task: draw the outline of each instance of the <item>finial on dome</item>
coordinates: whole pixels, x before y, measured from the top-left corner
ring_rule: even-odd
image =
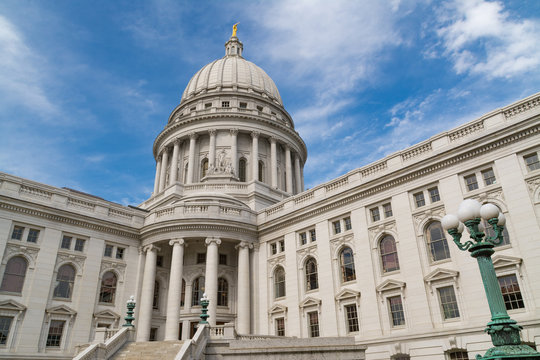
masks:
[[[234,24],[232,28],[233,29],[232,34],[231,38],[232,37],[236,37],[237,30],[237,26],[239,23],[239,22],[235,24]]]
[[[237,56],[242,57],[243,47],[243,45],[239,40],[236,35],[237,31],[237,25],[240,23],[237,23],[233,25],[232,30],[232,34],[230,38],[225,45],[226,51],[226,57],[235,56]]]

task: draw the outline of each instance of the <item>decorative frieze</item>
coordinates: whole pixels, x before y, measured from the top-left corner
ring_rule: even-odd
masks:
[[[423,234],[423,226],[428,219],[436,218],[440,219],[446,215],[446,212],[443,204],[439,206],[425,209],[425,210],[417,212],[413,214],[413,218],[416,230],[418,235]]]
[[[299,269],[303,269],[303,265],[304,265],[302,260],[309,255],[315,255],[317,252],[317,245],[316,243],[312,243],[308,246],[306,246],[301,248],[297,250],[297,263],[299,267]]]
[[[405,152],[401,155],[403,161],[406,161],[410,160],[427,152],[431,152],[432,150],[432,145],[430,141],[429,143],[421,145],[422,146],[417,146]]]
[[[540,176],[532,178],[526,179],[526,182],[528,190],[535,203],[540,202],[540,191],[538,191],[540,187]]]
[[[95,207],[95,204],[85,201],[77,199],[72,198],[68,198],[67,206],[73,208],[75,208],[90,211],[94,211]]]
[[[52,193],[44,190],[33,187],[22,185],[20,187],[19,193],[23,196],[31,197],[40,199],[45,200],[51,200],[52,196]]]
[[[237,208],[222,206],[220,206],[219,209],[220,213],[228,215],[236,216],[240,216],[241,214],[241,210]]]
[[[279,212],[283,210],[284,205],[283,204],[279,204],[281,205],[274,206],[270,208],[265,211],[267,216],[270,216]]]
[[[124,262],[107,260],[102,260],[100,271],[100,274],[103,274],[105,271],[110,270],[114,270],[118,273],[120,282],[123,281],[125,274],[126,265]]]
[[[354,236],[353,234],[347,234],[347,235],[336,237],[330,239],[330,243],[332,251],[332,254],[334,254],[334,258],[335,260],[337,255],[336,251],[342,246],[346,244],[346,245],[350,247],[354,250],[353,244]]]
[[[364,169],[361,171],[362,177],[367,177],[375,174],[386,169],[387,169],[387,162],[385,161],[379,163]]]
[[[65,252],[59,252],[57,256],[57,260],[56,262],[57,266],[62,263],[66,263],[67,262],[72,263],[78,267],[77,275],[82,275],[82,272],[84,268],[84,264],[86,259],[86,256]]]
[[[483,120],[459,129],[449,134],[448,136],[451,142],[457,141],[458,140],[464,137],[467,137],[471,135],[484,129],[484,125]]]
[[[299,196],[294,199],[294,203],[298,205],[311,200],[314,198],[314,192],[312,191],[308,191],[310,192],[305,193],[300,196]]]
[[[540,96],[535,98],[534,98],[526,102],[513,107],[505,111],[504,110],[504,115],[507,119],[517,115],[524,112],[540,106]]]
[[[39,246],[29,246],[28,243],[13,243],[11,242],[6,245],[6,247],[2,264],[4,264],[13,256],[21,254],[26,257],[29,261],[29,268],[33,270],[35,263],[36,259],[39,252]]]
[[[184,207],[184,213],[207,213],[208,211],[208,206],[206,205],[188,205]]]
[[[155,217],[158,218],[164,216],[173,215],[174,213],[174,208],[165,208],[167,209],[162,209],[155,212]]]
[[[326,185],[325,188],[327,192],[335,190],[340,188],[348,184],[348,177],[347,177],[340,179],[331,183]]]
[[[133,216],[129,213],[119,210],[110,208],[108,214],[109,216],[119,218],[127,219],[131,219],[132,217]]]

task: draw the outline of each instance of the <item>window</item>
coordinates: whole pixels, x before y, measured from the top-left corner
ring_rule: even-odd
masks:
[[[456,350],[458,351],[453,351],[448,353],[449,357],[450,360],[467,360],[469,359],[468,352],[466,351],[460,350]]]
[[[164,259],[162,255],[157,255],[156,260],[156,266],[159,267],[163,267],[163,263]]]
[[[410,360],[410,356],[406,354],[397,354],[399,355],[392,356],[391,360]]]
[[[303,245],[307,244],[307,236],[306,232],[303,232],[299,234],[300,238],[300,245]]]
[[[310,312],[306,315],[308,315],[309,327],[309,336],[312,337],[319,337],[320,333],[319,334],[319,329],[318,312],[314,311],[315,312]]]
[[[116,251],[116,259],[122,260],[124,256],[125,249],[120,247],[118,247]]]
[[[99,298],[99,302],[106,303],[114,303],[116,289],[117,281],[117,277],[112,271],[108,271],[102,277],[100,293]]]
[[[465,185],[468,191],[470,191],[478,189],[478,184],[477,179],[475,174],[472,174],[464,177]]]
[[[36,243],[37,243],[38,238],[39,236],[40,230],[32,229],[30,229],[27,238],[27,242]]]
[[[61,248],[64,249],[68,249],[68,251],[71,247],[71,245],[72,237],[68,236],[63,236],[61,243]]]
[[[481,172],[482,176],[483,180],[484,178],[484,183],[486,186],[491,185],[496,183],[496,178],[492,167]]]
[[[392,326],[400,326],[405,325],[405,321],[403,308],[401,296],[399,294],[398,296],[390,297],[388,299],[389,306],[391,317],[392,322]]]
[[[315,242],[316,240],[316,231],[315,229],[311,229],[310,231],[309,229],[310,237],[311,242]]]
[[[61,320],[51,320],[50,322],[48,334],[46,342],[46,347],[60,347],[62,338],[65,321]]]
[[[196,107],[195,106],[190,108],[190,112],[192,112],[196,111]]]
[[[227,265],[227,255],[225,254],[219,254],[219,264],[222,265]]]
[[[65,264],[60,267],[58,271],[56,279],[56,283],[53,296],[57,298],[61,298],[70,299],[72,293],[75,277],[76,272],[74,267],[69,264]]]
[[[436,187],[428,189],[429,194],[431,203],[437,202],[440,201],[440,196],[439,192],[438,187]]]
[[[417,193],[413,194],[413,196],[415,200],[416,207],[421,207],[425,205],[425,200],[423,192],[419,192],[421,193]]]
[[[259,161],[258,164],[258,181],[263,182],[264,182],[264,163],[263,161]]]
[[[387,203],[382,205],[384,213],[385,218],[392,217],[393,215],[393,213],[392,208],[390,203]]]
[[[247,103],[243,102],[240,102],[239,104],[239,108],[244,109],[248,108],[247,107]]]
[[[353,305],[346,305],[345,307],[345,311],[347,324],[347,328],[348,332],[355,332],[359,331],[359,325],[357,312],[357,308],[355,304],[351,304]]]
[[[261,112],[263,112],[263,106],[261,106],[257,105],[257,110]]]
[[[201,165],[201,179],[205,177],[206,176],[208,171],[209,163],[208,158],[207,160],[206,158],[202,160]]]
[[[353,253],[352,248],[346,247],[340,252],[340,260],[341,272],[342,276],[341,278],[342,282],[346,282],[351,281],[356,279],[355,273],[355,269]]]
[[[10,292],[17,293],[21,293],[23,288],[27,267],[27,263],[26,259],[21,256],[14,256],[7,262],[4,273],[0,290]]]
[[[74,250],[77,251],[82,252],[84,249],[85,240],[83,239],[77,238],[75,244]]]
[[[284,240],[280,240],[279,243],[280,252],[284,252],[285,250],[285,245]]]
[[[206,253],[197,253],[197,264],[204,264],[206,261]]]
[[[485,228],[485,233],[486,237],[491,237],[492,239],[495,235],[495,232],[491,225],[486,221],[482,218],[482,222]],[[502,234],[502,240],[500,244],[494,246],[496,246],[496,247],[500,246],[509,245],[510,243],[509,234],[507,228],[507,226],[505,226],[503,231]],[[508,219],[507,222],[508,224]]]
[[[284,318],[277,318],[276,320],[275,318],[276,336],[285,336],[285,323]]]
[[[186,184],[188,179],[188,173],[189,163],[186,162],[185,166],[184,166],[183,183]]]
[[[153,327],[150,329],[149,340],[150,341],[156,341],[157,337],[157,332],[158,328]]]
[[[14,226],[11,237],[11,239],[17,240],[21,240],[23,235],[24,227],[18,226]]]
[[[153,309],[158,310],[159,308],[159,299],[160,289],[160,285],[159,281],[155,281],[153,295],[153,301],[152,305]]]
[[[12,317],[0,316],[0,345],[5,345],[7,344],[7,340],[9,336],[10,328],[13,319]]]
[[[350,217],[347,217],[343,219],[345,227],[345,231],[351,230],[352,228],[351,220]]]
[[[274,272],[274,298],[280,298],[285,296],[286,295],[285,290],[285,272],[283,268],[282,267],[278,267]]]
[[[399,263],[396,245],[394,238],[390,235],[387,235],[381,240],[380,245],[380,251],[383,270],[384,273],[399,270]]]
[[[450,258],[450,254],[446,238],[443,231],[441,224],[437,220],[428,225],[426,232],[427,242],[429,246],[432,261],[437,261],[446,259]]]
[[[273,242],[275,243],[271,243],[270,246],[271,254],[273,255],[277,254],[277,243]]]
[[[334,234],[338,234],[341,233],[341,224],[339,220],[337,221],[332,222],[333,230]]]
[[[111,245],[107,245],[105,246],[104,255],[106,257],[112,257],[113,250],[113,246]]]
[[[306,261],[305,265],[306,287],[306,291],[317,289],[318,289],[318,282],[317,263],[315,259],[314,258],[310,258]]]
[[[241,158],[239,161],[238,175],[240,183],[241,182],[245,182],[246,180],[246,169],[247,161],[245,158]]]
[[[228,108],[230,106],[230,102],[228,101],[222,101],[221,106],[223,108]]]
[[[212,104],[213,103],[205,103],[204,108],[205,106],[205,109],[211,108]]]
[[[540,169],[540,163],[539,158],[537,153],[533,153],[535,154],[532,154],[524,156],[524,160],[527,167],[528,171],[532,171]]]
[[[460,317],[460,315],[456,298],[453,286],[449,286],[445,287],[437,288],[438,294],[444,320],[458,318]]]
[[[205,284],[205,278],[201,276],[201,277],[198,278],[194,280],[192,287],[192,306],[200,305],[200,299],[203,297]]]
[[[228,306],[228,282],[223,278],[219,278],[218,281],[218,298],[217,305],[220,306]]]
[[[181,298],[180,302],[180,306],[183,307],[185,303],[186,284],[186,283],[184,279],[182,279]]]
[[[377,207],[370,209],[372,221],[375,222],[380,220],[380,217],[379,208]]]
[[[518,282],[515,273],[510,275],[502,276],[498,277],[498,279],[501,290],[506,307],[507,310],[512,310],[516,309],[525,308],[524,303]]]

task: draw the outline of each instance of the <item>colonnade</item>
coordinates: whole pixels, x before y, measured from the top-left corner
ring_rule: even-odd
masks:
[[[172,255],[168,291],[166,311],[165,336],[164,340],[177,340],[179,327],[183,269],[184,265],[183,261],[185,248],[187,244],[183,238],[169,240],[169,244],[172,248]],[[156,272],[156,259],[160,248],[152,244],[144,247],[141,256],[145,256],[143,278],[137,323],[137,334],[136,341],[149,341],[150,333],[153,309],[153,300]],[[254,246],[246,242],[241,242],[235,247],[238,251],[237,286],[238,291],[237,302],[237,331],[241,334],[250,334],[250,280],[249,249]],[[215,237],[207,237],[205,241],[206,248],[205,291],[210,301],[208,308],[210,326],[216,326],[218,288],[218,273],[219,255],[218,251],[222,239]]]
[[[186,139],[177,138],[173,141],[172,148],[172,158],[169,165],[169,155],[171,144],[166,145],[158,157],[156,165],[156,170],[154,186],[154,195],[162,191],[168,186],[172,185],[178,181],[178,164],[180,160],[180,147]],[[291,194],[303,191],[303,181],[301,165],[301,159],[298,153],[292,152],[290,144],[282,143],[284,148],[285,164],[285,191]],[[196,160],[196,150],[199,134],[195,133],[188,134],[189,144],[187,174],[185,174],[185,184],[193,184],[194,174],[198,167],[198,157]],[[275,136],[270,136],[270,165],[271,171],[270,182],[271,188],[278,188],[278,175],[277,148],[278,140]],[[259,144],[260,132],[256,131],[251,131],[251,180],[258,179],[259,153]],[[235,175],[238,176],[238,129],[234,128],[229,130],[230,134],[230,157],[232,169]],[[209,140],[208,160],[210,169],[215,168],[216,154],[216,138],[218,130],[214,129],[208,130]],[[167,168],[172,167],[167,180]],[[293,173],[294,175],[294,184],[295,188],[293,188]]]

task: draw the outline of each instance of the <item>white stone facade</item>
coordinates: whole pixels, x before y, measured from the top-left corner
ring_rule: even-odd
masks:
[[[482,332],[490,316],[477,264],[467,253],[459,251],[448,235],[438,238],[435,223],[446,213],[455,213],[460,202],[467,197],[496,204],[506,216],[509,243],[496,248],[493,260],[498,276],[513,285],[510,315],[523,326],[522,337],[527,344],[540,345],[540,148],[540,93],[532,96],[304,192],[302,172],[308,153],[271,79],[260,68],[242,58],[243,44],[234,36],[226,43],[226,56],[204,67],[193,77],[152,149],[157,162],[153,196],[138,207],[125,207],[73,190],[56,188],[6,174],[0,174],[0,243],[2,288],[0,292],[0,358],[69,358],[77,345],[93,341],[98,327],[116,327],[124,322],[126,300],[134,293],[136,300],[137,341],[188,339],[201,311],[198,301],[204,289],[211,301],[209,309],[211,326],[233,322],[239,334],[336,337],[353,336],[357,345],[367,345],[366,359],[388,359],[407,354],[412,359],[448,359],[452,351],[467,351],[470,358],[490,347],[490,338]],[[15,267],[15,257],[26,264],[22,280]],[[107,280],[114,274],[114,286]]]

